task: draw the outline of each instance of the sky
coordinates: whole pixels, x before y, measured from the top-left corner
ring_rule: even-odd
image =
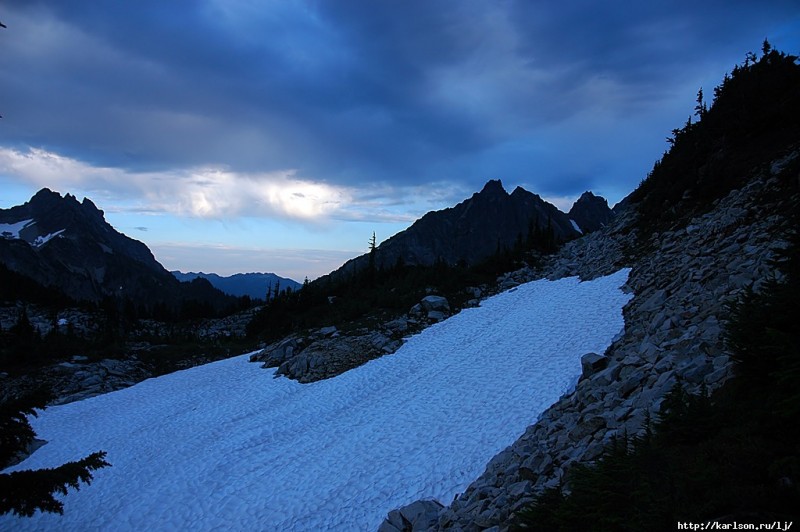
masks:
[[[0,112],[0,209],[23,203],[42,187],[91,199],[116,229],[148,245],[165,268],[226,274],[265,270],[298,280],[315,278],[366,251],[373,231],[380,243],[428,212],[452,206],[479,191],[488,179],[500,179],[509,192],[520,185],[565,210],[586,190],[605,196],[612,206],[636,187],[667,147],[666,137],[691,114],[701,86],[707,95],[748,51],[759,52],[765,37],[780,51],[800,55],[800,6],[795,0],[771,1],[572,2],[445,0],[366,1],[250,0],[68,0],[4,0],[0,12]]]

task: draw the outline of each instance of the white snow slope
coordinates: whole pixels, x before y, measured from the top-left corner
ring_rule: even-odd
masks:
[[[32,423],[39,436],[49,442],[15,469],[53,467],[103,449],[112,467],[96,471],[94,483],[64,496],[65,515],[37,514],[32,518],[0,517],[0,530],[375,530],[389,510],[421,498],[435,498],[447,504],[476,478],[493,456],[513,442],[538,415],[575,384],[580,373],[580,356],[589,351],[602,353],[624,326],[621,309],[631,297],[620,290],[630,270],[622,270],[611,276],[581,283],[576,278],[528,283],[484,301],[480,308],[467,309],[413,337],[396,352],[329,380],[304,385],[279,377],[241,356],[145,381],[131,388],[46,410]]]

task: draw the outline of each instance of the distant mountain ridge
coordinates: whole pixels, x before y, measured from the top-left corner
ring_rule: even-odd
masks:
[[[247,296],[256,299],[265,299],[268,290],[274,290],[278,287],[282,290],[288,288],[295,290],[299,289],[302,285],[293,279],[281,277],[273,273],[263,273],[257,272],[236,274],[229,276],[221,276],[214,273],[170,271],[180,282],[188,282],[200,277],[208,280],[216,288],[229,295],[237,297]]]
[[[600,227],[614,216],[605,199],[587,192],[574,204],[568,215],[536,194],[517,186],[511,194],[506,192],[500,180],[489,180],[480,191],[453,207],[427,213],[405,230],[391,237],[376,248],[373,259],[378,268],[389,268],[401,261],[407,265],[431,265],[438,261],[453,265],[458,264],[473,265],[491,256],[499,250],[511,249],[521,240],[527,239],[534,232],[552,239],[554,243],[565,242]],[[365,254],[350,260],[330,275],[335,277],[362,270],[369,264],[369,255]],[[573,220],[579,225],[577,230]]]

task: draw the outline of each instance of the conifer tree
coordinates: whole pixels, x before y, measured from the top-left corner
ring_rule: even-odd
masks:
[[[695,114],[698,118],[702,120],[705,115],[707,111],[707,107],[704,101],[703,91],[701,86],[698,92],[696,100],[697,104],[695,107]]]
[[[772,49],[772,47],[768,40],[765,38],[762,45],[762,52],[764,57],[768,56],[770,53]]]
[[[375,259],[376,251],[376,235],[374,231],[373,231],[372,235],[368,242],[369,247],[368,260],[368,272],[367,270],[368,282],[371,284],[374,280],[376,272],[376,263]]]
[[[53,497],[55,493],[66,494],[70,488],[79,489],[81,483],[90,484],[93,478],[91,472],[110,465],[105,459],[106,453],[101,451],[93,453],[78,461],[66,463],[58,467],[38,470],[27,470],[0,474],[0,514],[13,513],[20,516],[30,517],[38,510],[45,512],[64,514],[63,503]],[[36,409],[44,410],[49,395],[41,390],[28,396],[7,402],[0,407],[0,468],[4,468],[12,464],[18,457],[29,449],[35,438],[35,433],[28,420],[29,415],[37,416]]]

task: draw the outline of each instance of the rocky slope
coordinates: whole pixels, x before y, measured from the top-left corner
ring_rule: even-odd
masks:
[[[629,266],[633,268],[627,285],[635,296],[624,309],[625,331],[603,354],[588,354],[584,357],[583,374],[574,391],[559,400],[511,446],[494,458],[482,476],[446,507],[427,500],[391,513],[380,529],[384,532],[400,530],[506,530],[516,511],[533,501],[536,493],[568,480],[571,465],[596,459],[613,436],[625,432],[631,435],[640,431],[647,416],[656,414],[663,398],[678,378],[695,393],[703,386],[712,391],[732,375],[731,360],[722,335],[728,306],[748,286],[756,290],[775,272],[770,259],[787,245],[785,238],[792,227],[786,216],[800,207],[800,149],[795,148],[751,175],[742,188],[730,192],[705,214],[678,222],[668,230],[641,235],[635,205],[624,211],[603,230],[567,244],[540,272],[520,271],[507,277],[517,283],[544,275],[552,279],[575,275],[587,280]]]
[[[400,530],[505,530],[513,523],[515,512],[529,504],[547,487],[569,486],[571,465],[593,461],[616,433],[637,434],[646,419],[657,412],[666,393],[679,378],[689,392],[713,391],[732,375],[731,357],[723,335],[730,304],[749,287],[757,292],[775,272],[771,258],[788,244],[800,205],[800,101],[797,90],[800,74],[799,57],[775,51],[765,40],[762,57],[736,66],[714,90],[714,102],[708,108],[698,95],[697,122],[689,121],[668,139],[671,146],[640,186],[614,209],[615,217],[602,230],[568,244],[540,272],[522,271],[509,275],[505,282],[516,283],[543,275],[552,278],[575,274],[588,279],[626,266],[633,267],[627,284],[634,296],[624,310],[626,329],[603,354],[587,353],[583,358],[583,375],[575,389],[552,406],[513,444],[490,461],[484,473],[446,508],[433,501],[418,502],[390,513],[380,529],[384,532]]]

